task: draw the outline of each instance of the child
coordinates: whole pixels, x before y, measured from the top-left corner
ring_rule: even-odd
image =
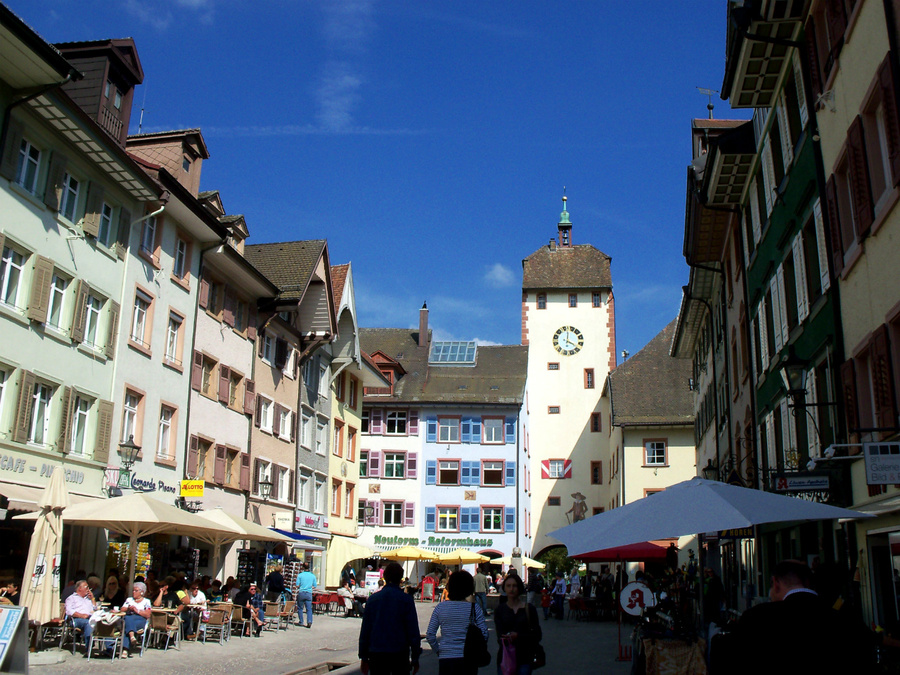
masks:
[[[551,600],[551,596],[547,588],[541,589],[541,605],[545,619],[545,620],[549,619],[550,614]]]

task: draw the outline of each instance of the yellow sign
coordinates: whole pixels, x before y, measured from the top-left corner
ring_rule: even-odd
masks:
[[[180,487],[180,496],[185,497],[203,497],[204,493],[204,480],[182,480]]]

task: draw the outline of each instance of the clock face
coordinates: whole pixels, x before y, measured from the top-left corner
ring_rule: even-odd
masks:
[[[575,354],[580,351],[583,346],[584,338],[580,330],[572,326],[563,326],[554,333],[553,340],[554,348],[561,354],[566,356]]]

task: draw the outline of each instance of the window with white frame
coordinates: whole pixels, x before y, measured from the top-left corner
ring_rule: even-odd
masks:
[[[19,308],[19,295],[26,256],[13,248],[6,246],[3,250],[3,254],[0,260],[0,302],[12,307]]]
[[[277,478],[275,482],[276,490],[276,499],[285,502],[289,501],[290,493],[290,470],[285,467],[277,466]]]
[[[211,442],[200,437],[198,447],[198,458],[197,473],[196,477],[199,479],[206,479],[208,476],[211,481],[214,477],[213,470],[207,470],[210,460],[214,455],[214,451]]]
[[[301,419],[301,433],[300,444],[307,448],[311,448],[312,422],[311,417],[303,413]]]
[[[645,465],[650,466],[662,466],[667,463],[666,450],[666,441],[662,440],[653,440],[651,441],[645,441]]]
[[[363,410],[361,417],[361,433],[365,434],[369,434],[370,430],[370,410]]]
[[[405,468],[406,454],[401,452],[385,452],[382,474],[383,478],[405,478]]]
[[[318,392],[320,397],[327,397],[329,386],[328,367],[324,365],[320,365],[319,372],[319,387]]]
[[[262,337],[263,342],[262,347],[262,360],[269,364],[273,363],[274,357],[274,348],[275,342],[273,338],[267,334]]]
[[[156,454],[158,458],[168,459],[171,456],[170,449],[172,434],[172,426],[175,412],[173,408],[162,404],[160,409],[160,413],[158,429]]]
[[[456,417],[439,417],[439,433],[438,440],[442,443],[459,443],[459,432],[460,420]]]
[[[315,443],[316,447],[316,453],[323,456],[326,454],[327,436],[327,424],[320,420],[317,422],[316,435],[316,439]]]
[[[287,356],[285,360],[285,364],[282,371],[289,378],[293,379],[294,375],[295,364],[297,353],[294,347],[288,346],[287,351]]]
[[[139,290],[135,295],[130,339],[144,347],[150,346],[145,341],[147,316],[152,299],[148,297]]]
[[[331,492],[331,502],[332,506],[331,510],[331,514],[336,516],[340,514],[341,508],[341,482],[338,480],[332,479]]]
[[[30,193],[34,194],[37,188],[37,181],[39,172],[41,152],[27,140],[23,139],[20,146],[17,167],[16,178],[15,182],[24,189]]]
[[[386,434],[393,435],[405,435],[407,432],[407,411],[390,411],[386,413],[385,428]]]
[[[299,488],[299,493],[297,499],[299,508],[308,511],[310,510],[311,500],[311,495],[312,477],[310,473],[306,471],[300,471]]]
[[[273,487],[278,488],[272,481],[272,463],[264,460],[257,460],[257,487],[258,491],[257,494],[263,494],[259,484],[264,482],[272,484]]]
[[[482,484],[486,486],[504,486],[504,463],[501,461],[484,461],[482,464]]]
[[[271,433],[273,430],[273,415],[274,409],[273,402],[267,398],[260,397],[259,402],[259,425],[262,431],[266,431]]]
[[[482,510],[482,515],[481,530],[484,532],[504,532],[503,518],[504,516],[503,507],[484,507]]]
[[[83,396],[79,395],[75,399],[72,410],[71,431],[70,445],[69,449],[73,454],[80,455],[85,455],[89,413],[92,402]]]
[[[403,502],[399,501],[386,501],[382,503],[382,524],[385,526],[403,526]]]
[[[76,210],[80,188],[80,182],[69,173],[65,173],[63,181],[62,193],[59,205],[59,214],[70,221],[75,222]]]
[[[109,246],[112,230],[113,207],[107,203],[103,201],[100,211],[100,219],[97,238],[99,242],[104,245]]]
[[[559,459],[550,459],[548,465],[550,478],[563,478],[565,475],[565,460]]]
[[[455,460],[439,460],[438,465],[437,485],[459,485],[459,461]]]
[[[282,408],[279,410],[278,429],[278,436],[285,440],[290,440],[291,433],[292,411]]]
[[[51,411],[51,401],[54,390],[48,384],[36,382],[32,391],[32,399],[31,418],[29,422],[29,431],[28,442],[43,446],[49,442],[49,423]]]
[[[166,337],[166,347],[165,356],[166,360],[177,365],[181,365],[181,361],[179,353],[179,338],[183,323],[183,318],[176,314],[170,313]]]
[[[138,415],[141,398],[138,394],[131,391],[126,391],[123,407],[123,417],[121,442],[127,442],[131,436],[140,438],[138,427]]]
[[[442,532],[454,532],[459,530],[458,519],[459,507],[439,507],[437,510],[437,531]]]
[[[353,509],[356,501],[354,484],[347,482],[345,486],[344,510],[343,517],[349,519],[353,517]]]
[[[501,418],[483,418],[483,431],[482,442],[486,444],[501,444],[505,442],[504,429],[504,420]]]
[[[368,468],[369,450],[361,450],[359,460],[359,474],[362,479],[368,477]]]
[[[90,346],[94,347],[98,346],[98,332],[103,301],[91,293],[86,297],[85,312],[85,319],[83,343]]]
[[[326,489],[324,476],[316,475],[315,478],[315,498],[314,509],[316,513],[324,513],[326,506]]]
[[[181,279],[185,278],[187,261],[188,243],[179,237],[176,241],[173,264],[173,274],[176,278]]]
[[[153,255],[155,250],[156,232],[157,225],[156,216],[145,219],[142,225],[140,247],[146,253]]]
[[[64,311],[66,292],[69,282],[69,280],[54,272],[51,283],[49,303],[47,317],[47,324],[58,329],[61,327],[64,316]]]

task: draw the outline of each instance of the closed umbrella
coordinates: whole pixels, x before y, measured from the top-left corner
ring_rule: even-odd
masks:
[[[213,564],[212,568],[214,577],[218,572],[221,546],[242,540],[289,543],[293,540],[289,537],[244,518],[227,513],[220,507],[196,513],[196,515],[226,529],[195,534],[195,538],[205,541],[213,546]],[[232,528],[238,531],[231,531]]]
[[[671,537],[747,527],[768,523],[815,520],[854,519],[870,516],[859,512],[772,493],[699,478],[694,478],[671,486],[662,491],[554,531],[549,535],[566,545],[570,558],[598,550]]]
[[[62,542],[62,529],[63,525],[62,512],[69,504],[68,491],[65,484],[65,471],[60,467],[56,467],[51,475],[50,481],[37,502],[39,510],[29,548],[21,592],[20,604],[28,608],[29,619],[43,624],[59,616],[59,573]]]
[[[465,548],[459,548],[448,553],[438,554],[434,559],[435,561],[450,564],[454,564],[458,565],[479,563],[488,561],[489,557],[471,551]]]

